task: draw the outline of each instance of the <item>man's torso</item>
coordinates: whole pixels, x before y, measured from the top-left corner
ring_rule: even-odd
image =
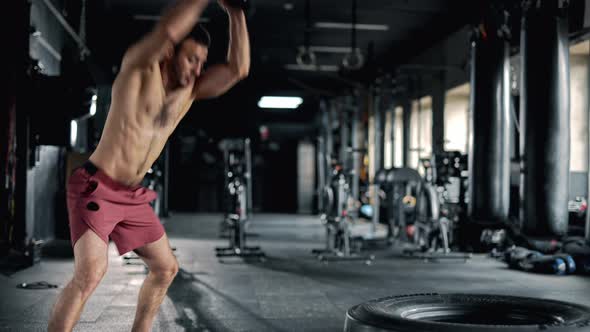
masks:
[[[90,159],[94,163],[112,178],[126,185],[134,185],[140,182],[146,173],[160,154],[165,145],[168,138],[176,127],[182,116],[190,106],[192,101],[191,96],[192,86],[166,93],[163,82],[159,64],[155,63],[149,69],[121,71],[113,84],[111,104],[100,142]]]

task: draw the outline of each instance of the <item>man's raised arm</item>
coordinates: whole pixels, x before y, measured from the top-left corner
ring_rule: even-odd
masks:
[[[128,49],[123,59],[122,67],[146,67],[159,61],[166,56],[172,53],[174,46],[184,39],[190,32],[198,21],[209,0],[180,0],[172,7],[167,10],[153,30]]]
[[[224,93],[239,81],[248,76],[250,65],[250,48],[249,37],[244,13],[242,9],[232,7],[223,0],[219,0],[220,4],[226,9],[229,19],[229,45],[226,63],[218,64],[212,66],[206,70],[200,78],[196,80],[193,95],[194,99],[203,99],[216,97]]]

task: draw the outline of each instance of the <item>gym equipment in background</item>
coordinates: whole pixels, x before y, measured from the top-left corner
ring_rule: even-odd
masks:
[[[578,273],[585,274],[590,274],[590,242],[582,237],[571,237],[563,240],[563,246],[561,250],[564,253],[569,255],[573,258],[577,268]]]
[[[434,154],[429,158],[421,159],[420,162],[425,174],[424,178],[427,183],[437,191],[440,208],[440,217],[448,219],[449,234],[449,243],[453,248],[459,245],[459,229],[464,225],[467,216],[468,168],[468,156],[458,151],[445,151]]]
[[[157,216],[161,216],[162,204],[163,183],[162,179],[163,173],[156,164],[150,168],[145,176],[144,180],[145,186],[151,190],[154,190],[158,195],[155,201],[149,202]]]
[[[466,260],[470,258],[470,254],[451,252],[450,239],[452,221],[440,214],[440,203],[438,193],[434,186],[424,180],[416,170],[408,168],[395,168],[390,171],[388,178],[390,182],[391,190],[388,197],[391,201],[392,212],[391,216],[393,233],[394,237],[410,246],[404,249],[404,253],[410,256],[428,261],[434,261],[440,259],[453,259]]]
[[[357,47],[356,43],[357,37],[357,0],[352,0],[352,8],[351,12],[352,16],[351,20],[352,22],[351,37],[351,44],[350,51],[342,60],[342,66],[347,70],[357,70],[363,67],[365,60],[363,55]]]
[[[225,179],[224,183],[225,205],[226,209],[222,223],[222,228],[228,231],[229,247],[216,247],[216,256],[220,258],[233,256],[238,257],[255,257],[262,258],[266,255],[258,246],[248,247],[246,244],[246,232],[247,224],[251,209],[251,175],[252,169],[250,139],[227,139],[220,142],[220,148],[223,150],[225,163]]]
[[[321,219],[326,228],[326,247],[323,249],[314,249],[312,251],[320,261],[357,260],[361,260],[368,264],[375,258],[371,255],[362,255],[358,253],[360,245],[356,246],[356,251],[353,247],[353,240],[351,236],[350,229],[352,220],[350,212],[352,199],[351,199],[349,182],[345,174],[340,165],[336,165],[333,170],[333,175],[330,182],[323,190],[323,204],[324,210],[321,216]]]
[[[377,171],[375,177],[373,186],[375,198],[372,202],[373,204],[373,210],[372,221],[373,225],[387,225],[387,240],[389,244],[393,243],[397,234],[398,229],[396,228],[395,223],[396,206],[394,206],[394,195],[392,182],[393,176],[394,168],[385,168]]]
[[[574,260],[570,255],[566,254],[545,255],[540,252],[521,247],[513,247],[504,252],[500,257],[508,266],[509,268],[528,272],[561,275],[572,274],[576,272],[576,265]]]
[[[359,111],[351,99],[347,99],[341,104],[333,103],[329,104],[323,100],[320,104],[322,125],[318,139],[318,209],[321,216],[321,220],[326,229],[326,243],[325,248],[312,250],[319,260],[323,261],[344,260],[361,260],[369,263],[375,258],[371,255],[363,255],[359,254],[362,239],[354,239],[351,234],[351,228],[358,215],[357,209],[354,205],[358,200],[359,192],[360,154],[363,150],[358,145],[358,115]],[[334,129],[336,129],[339,139],[338,150],[334,145]],[[338,123],[337,130],[333,125],[336,118]],[[339,112],[335,112],[337,106],[341,108]],[[337,153],[338,158],[334,158]]]
[[[388,183],[386,180],[388,169],[381,169],[376,172],[373,183],[372,190],[372,201],[371,210],[372,214],[370,216],[372,224],[371,234],[374,235],[379,224],[388,224],[388,209],[387,200],[386,200],[389,189]],[[391,230],[389,227],[385,240],[390,244]]]
[[[586,228],[587,227],[586,223],[588,204],[586,198],[578,196],[568,201],[568,215],[569,213],[568,234],[570,236],[583,236],[587,233]]]

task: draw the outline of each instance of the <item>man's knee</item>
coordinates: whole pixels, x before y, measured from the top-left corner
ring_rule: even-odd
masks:
[[[170,283],[173,281],[179,270],[179,268],[178,264],[175,260],[174,263],[168,264],[170,265],[161,266],[151,271],[159,282],[166,283]]]
[[[86,268],[82,268],[77,270],[74,276],[73,281],[77,288],[82,292],[83,296],[88,296],[94,291],[101,281],[106,273],[108,267],[101,265],[97,266],[90,266]]]

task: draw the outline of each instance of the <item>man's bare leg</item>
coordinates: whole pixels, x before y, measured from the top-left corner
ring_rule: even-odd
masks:
[[[148,266],[149,272],[141,287],[138,299],[138,303],[135,317],[132,332],[149,332],[159,308],[165,297],[168,289],[178,271],[178,264],[170,246],[166,234],[158,240],[135,250],[135,251]]]
[[[71,331],[79,319],[86,302],[98,285],[106,272],[108,264],[108,246],[97,234],[88,229],[77,241],[74,247],[75,264],[73,277],[63,289],[56,302],[52,310],[48,325],[48,332],[58,332]]]

